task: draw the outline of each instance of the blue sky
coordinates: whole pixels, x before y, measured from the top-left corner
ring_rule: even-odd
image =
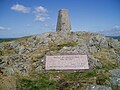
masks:
[[[46,32],[54,32],[56,27],[58,12],[59,9],[65,8],[69,10],[70,16],[71,21],[72,31],[88,31],[92,32],[104,30],[107,30],[117,26],[117,27],[120,26],[120,0],[0,0],[0,38],[9,38],[26,36],[30,35],[43,33]]]

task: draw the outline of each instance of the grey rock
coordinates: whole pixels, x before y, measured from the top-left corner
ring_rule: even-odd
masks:
[[[0,69],[5,69],[8,65],[7,61],[8,63],[7,58],[7,56],[3,56],[1,57],[0,58]]]
[[[8,69],[7,67],[7,72],[6,72],[8,76],[11,75],[15,74],[14,73],[14,72],[13,68],[9,67]]]
[[[93,54],[99,51],[98,50],[95,46],[94,46],[90,46],[92,47],[88,47],[90,53]]]
[[[110,84],[113,89],[114,90],[120,90],[120,69],[112,69],[114,70],[109,70],[109,71],[112,76],[111,78],[110,76]]]
[[[119,41],[115,39],[109,38],[108,41],[108,46],[115,49],[120,47],[120,42]]]
[[[11,42],[10,47],[15,48],[17,49],[20,45],[20,42],[13,42],[15,41]]]
[[[17,54],[23,54],[32,52],[36,49],[34,48],[29,48],[31,47],[27,48],[23,46],[20,46],[18,51],[20,52]]]
[[[0,43],[0,50],[4,50],[4,43]]]
[[[41,72],[42,68],[42,66],[38,66],[35,70],[37,73]]]
[[[108,43],[106,37],[102,36],[101,35],[100,46],[102,48],[108,48]]]
[[[100,60],[99,60],[95,58],[91,55],[88,55],[88,60],[90,69],[94,69],[92,68],[97,67],[102,68],[102,64],[101,64]]]
[[[120,90],[120,76],[119,78],[117,77],[111,77],[110,79],[110,83],[113,90]]]
[[[107,86],[99,85],[91,85],[87,87],[86,90],[112,90],[112,88]]]
[[[120,55],[116,54],[117,56],[117,60],[119,64],[120,62]]]
[[[27,57],[24,55],[15,54],[15,55],[10,56],[9,60],[10,59],[9,63],[10,62],[11,63],[13,68],[14,68],[15,72],[17,72],[21,74],[22,75],[28,74],[31,70],[32,66],[31,68],[31,62],[28,57]]]
[[[114,70],[109,70],[110,74],[112,74],[113,77],[120,77],[120,69],[112,69]]]
[[[100,35],[98,35],[94,36],[96,35],[92,36],[89,40],[88,44],[87,45],[89,49],[90,53],[95,53],[102,48],[108,48],[108,44],[107,40],[104,36]]]
[[[67,53],[65,54],[74,54],[72,55],[76,54],[85,55],[83,54],[88,54],[88,50],[86,46],[81,46],[83,47],[79,46],[74,46],[76,47],[64,47],[58,52],[61,54],[65,53],[63,54]]]
[[[21,54],[25,53],[25,51],[24,46],[20,46],[19,49],[19,54]]]

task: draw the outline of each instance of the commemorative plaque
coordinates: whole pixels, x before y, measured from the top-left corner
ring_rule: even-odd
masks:
[[[45,69],[48,70],[78,70],[85,69],[89,69],[88,60],[87,55],[57,55],[55,56],[46,56]]]

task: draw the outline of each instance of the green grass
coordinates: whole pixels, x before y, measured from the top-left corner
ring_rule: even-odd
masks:
[[[8,39],[0,39],[0,43],[5,42],[9,42],[14,40],[10,39],[12,40]]]
[[[99,85],[103,85],[103,84],[105,85],[107,80],[108,80],[110,75],[108,74],[109,73],[103,70],[103,72],[102,69],[101,69],[96,69],[91,71],[85,72],[70,72],[60,71],[62,72],[52,71],[45,72],[38,74],[34,74],[32,75],[28,78],[19,78],[18,81],[18,87],[23,89],[30,90],[60,90],[58,89],[65,90],[70,90],[72,88],[78,88],[78,90],[82,88],[83,86],[84,88],[84,84],[91,85],[89,84],[93,84],[95,83]],[[98,73],[97,74],[98,71],[98,70],[102,71]],[[80,86],[79,88],[77,85],[78,83]],[[94,79],[95,78],[97,79]]]
[[[49,45],[50,51],[59,50],[66,46],[67,47],[73,47],[77,45],[77,43],[73,41],[71,42],[66,42],[59,45],[57,45],[54,43]]]
[[[55,90],[56,82],[57,81],[49,80],[48,73],[47,75],[45,74],[39,74],[41,75],[37,74],[40,76],[37,76],[38,78],[34,80],[31,79],[21,78],[18,79],[18,84],[19,88],[23,89],[32,90],[48,90],[46,89],[51,90]]]
[[[4,42],[8,42],[16,40],[20,41],[18,40],[22,40],[32,37],[30,36],[23,36],[25,37],[17,38],[10,38],[0,39],[0,43]]]

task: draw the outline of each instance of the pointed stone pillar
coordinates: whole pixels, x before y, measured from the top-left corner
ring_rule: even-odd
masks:
[[[70,20],[69,17],[68,10],[66,9],[63,9],[59,10],[59,11],[57,23],[56,31],[59,32],[70,32],[71,28]]]

